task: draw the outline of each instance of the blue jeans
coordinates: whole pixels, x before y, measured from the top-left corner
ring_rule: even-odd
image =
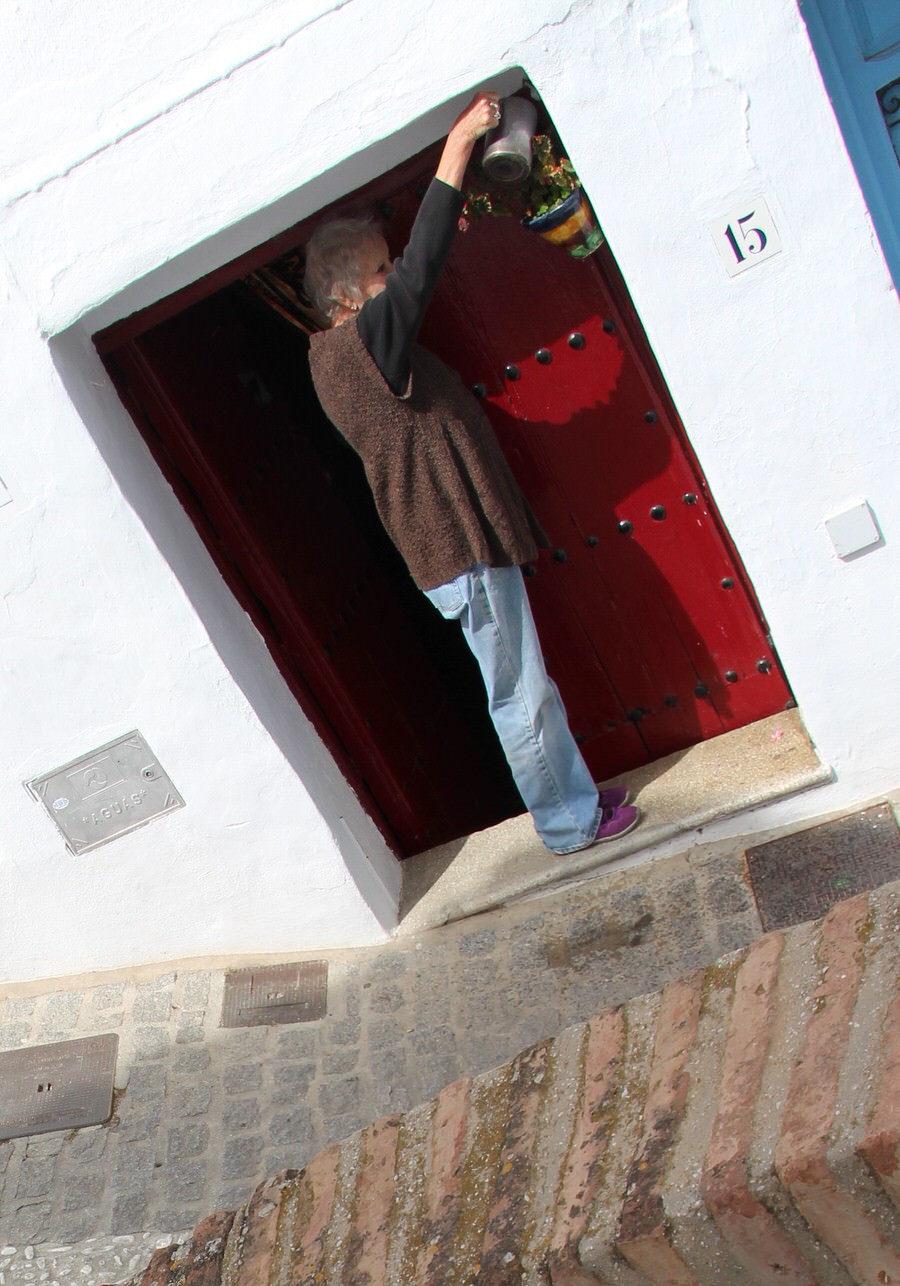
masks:
[[[571,853],[592,841],[597,825],[598,792],[568,726],[566,714],[557,687],[547,675],[520,568],[514,567],[492,568],[479,563],[448,582],[424,593],[445,618],[459,620],[468,644],[480,665],[489,701],[489,711],[519,791],[543,843],[557,854]]]

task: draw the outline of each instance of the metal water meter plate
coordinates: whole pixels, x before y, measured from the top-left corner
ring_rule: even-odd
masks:
[[[79,856],[138,828],[159,817],[184,806],[184,801],[139,732],[133,731],[59,768],[25,783],[30,792],[43,803],[73,853]]]
[[[96,1036],[0,1053],[0,1140],[59,1130],[68,1130],[107,1122],[112,1112],[118,1036],[114,1034]]]
[[[327,992],[327,961],[308,961],[300,963],[235,970],[226,974],[220,1027],[239,1027],[284,1024],[315,1021],[325,1016]]]
[[[900,878],[900,832],[888,802],[746,850],[748,874],[764,931],[768,932],[823,917],[836,903]]]

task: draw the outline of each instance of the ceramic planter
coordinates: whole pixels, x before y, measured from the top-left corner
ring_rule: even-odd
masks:
[[[573,258],[586,258],[603,244],[604,238],[591,206],[580,186],[573,190],[565,200],[549,211],[532,219],[523,220],[524,226],[536,232],[546,240],[566,250]]]

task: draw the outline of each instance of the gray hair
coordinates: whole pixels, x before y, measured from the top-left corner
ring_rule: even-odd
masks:
[[[365,243],[380,235],[380,226],[373,217],[337,218],[320,224],[307,244],[304,285],[307,294],[318,312],[332,323],[341,305],[337,296],[343,296],[359,302],[363,299],[360,280],[359,250]]]

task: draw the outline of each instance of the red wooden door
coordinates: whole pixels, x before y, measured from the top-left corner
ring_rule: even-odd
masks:
[[[577,262],[506,217],[482,219],[458,236],[423,332],[423,342],[447,360],[483,397],[508,459],[555,546],[527,571],[529,591],[549,669],[558,683],[587,761],[598,780],[774,713],[792,701],[745,573],[721,521],[608,249]],[[401,252],[422,190],[408,184],[383,204],[393,253]]]
[[[721,523],[608,250],[577,262],[509,219],[492,218],[477,223],[457,241],[423,339],[460,370],[467,382],[481,391],[509,460],[555,546],[535,567],[528,585],[542,642],[592,771],[600,779],[769,715],[791,701],[750,585]]]
[[[508,219],[493,219],[457,238],[422,339],[479,389],[516,475],[555,545],[528,571],[528,585],[549,669],[562,690],[574,731],[598,780],[773,713],[791,701],[751,589],[717,513],[609,253],[577,263]],[[522,810],[484,711],[483,689],[456,627],[444,622],[416,590],[378,522],[357,460],[325,422],[309,383],[303,337],[248,304],[239,287],[211,293],[188,307],[156,306],[146,326],[130,318],[120,340],[107,335],[100,344],[124,397],[235,591],[263,632],[284,674],[351,781],[401,853],[412,854]],[[400,253],[434,159],[427,156],[372,185],[366,195],[381,206],[392,251]]]

